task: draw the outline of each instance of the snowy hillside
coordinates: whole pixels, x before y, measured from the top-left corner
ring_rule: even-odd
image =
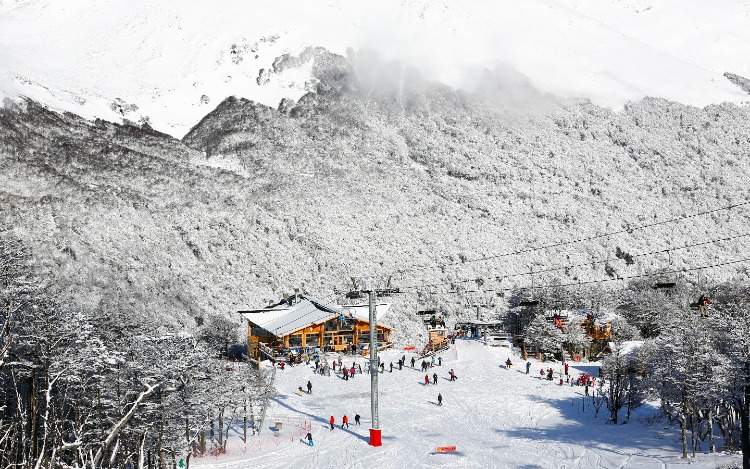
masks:
[[[220,7],[206,2],[166,0],[133,3],[35,0],[1,0],[0,5],[0,96],[27,96],[42,103],[89,118],[99,117],[112,121],[148,122],[155,129],[179,137],[227,96],[245,97],[275,108],[283,97],[297,100],[312,84],[309,61],[277,74],[273,63],[284,54],[298,55],[308,46],[320,46],[344,56],[348,48],[374,50],[384,61],[397,60],[403,65],[416,67],[425,78],[473,90],[483,70],[503,65],[524,75],[540,90],[566,97],[587,97],[597,104],[620,109],[623,104],[651,95],[701,107],[712,103],[748,101],[748,96],[721,75],[726,72],[750,77],[747,53],[750,48],[750,6],[740,1],[693,2],[644,0],[491,2],[476,0],[466,2],[390,1],[372,3],[337,0],[321,3],[302,1],[287,2],[283,8],[272,2],[222,2]]]
[[[352,468],[451,467],[474,468],[542,468],[587,467],[624,468],[680,467],[689,463],[679,459],[678,429],[666,429],[662,421],[641,419],[654,416],[658,408],[645,406],[625,425],[606,424],[607,411],[605,406],[596,417],[591,398],[584,398],[584,387],[558,386],[562,368],[558,364],[540,363],[532,359],[531,373],[526,375],[523,360],[506,349],[490,348],[474,340],[457,340],[456,347],[443,354],[443,364],[427,370],[431,381],[434,372],[438,375],[438,384],[424,385],[425,372],[407,366],[399,371],[395,364],[404,352],[392,351],[384,353],[385,373],[379,375],[379,419],[384,444],[377,448],[368,446],[370,424],[370,376],[363,374],[345,382],[340,375],[323,376],[314,374],[311,365],[277,370],[275,387],[279,393],[272,398],[268,416],[259,436],[250,436],[246,446],[241,439],[241,419],[230,433],[226,454],[192,459],[189,467],[212,469],[239,469],[255,465],[266,468]],[[712,468],[738,460],[730,455],[704,453],[689,462],[691,468]],[[586,365],[580,368],[572,367],[569,374],[575,379],[584,372],[597,375],[597,366]],[[310,424],[315,447],[310,448],[300,440],[305,437],[304,424]],[[541,380],[539,370],[554,367],[555,381]],[[456,453],[436,453],[437,446],[454,446]],[[296,392],[310,380],[312,394]],[[341,428],[343,414],[349,417],[350,428]],[[458,379],[452,383],[448,378],[449,369],[454,369]],[[353,424],[356,413],[362,416],[361,426]],[[503,363],[510,356],[513,366],[508,371]],[[330,431],[329,417],[334,415],[336,428]],[[273,429],[276,420],[283,423],[280,431]],[[442,394],[443,406],[437,406],[438,393]],[[413,354],[407,351],[407,364]],[[395,363],[391,374],[389,362]]]

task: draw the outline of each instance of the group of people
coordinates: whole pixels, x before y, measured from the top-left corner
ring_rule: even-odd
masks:
[[[438,317],[437,317],[433,314],[430,318],[430,324],[433,329],[435,329],[437,325],[439,325],[444,328],[445,326],[445,321],[443,317],[442,316]]]
[[[341,428],[349,428],[349,417],[345,414],[342,419]],[[311,432],[308,432],[305,438],[309,446],[314,446],[313,438]],[[330,431],[334,430],[335,426],[335,418],[332,414],[329,421],[330,425]],[[359,414],[355,414],[355,426],[359,426],[361,424],[360,421],[361,418]]]
[[[344,415],[342,419],[341,428],[349,428],[349,420],[347,415]],[[329,421],[330,425],[330,430],[333,430],[335,427],[335,418],[332,414]],[[361,418],[359,414],[355,414],[355,426],[359,426],[360,424],[360,418]]]

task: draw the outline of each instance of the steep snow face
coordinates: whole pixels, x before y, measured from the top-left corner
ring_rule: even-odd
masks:
[[[310,63],[275,74],[273,60],[285,53],[297,54],[309,46],[321,46],[342,55],[349,49],[373,48],[384,60],[415,66],[426,78],[471,88],[478,70],[507,64],[524,74],[540,89],[564,96],[590,97],[595,103],[616,107],[649,94],[699,106],[723,101],[744,102],[748,96],[721,76],[726,71],[749,76],[750,64],[744,60],[750,47],[750,8],[745,1],[683,2],[676,0],[534,0],[526,2],[490,2],[471,0],[459,3],[422,0],[367,2],[329,1],[324,4],[297,0],[280,5],[273,2],[223,2],[221,7],[198,1],[156,0],[148,2],[56,2],[49,0],[0,0],[0,97],[24,95],[54,107],[89,117],[147,122],[155,128],[179,137],[227,95],[241,96],[275,107],[283,97],[298,99],[310,85]]]

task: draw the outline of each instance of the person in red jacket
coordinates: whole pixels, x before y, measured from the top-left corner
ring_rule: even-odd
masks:
[[[428,375],[425,375],[425,385],[429,385],[430,383],[430,379]]]
[[[348,418],[347,415],[344,415],[342,421],[342,429],[343,429],[345,425],[347,429],[348,428],[349,428]]]
[[[331,416],[330,419],[330,430],[333,430],[334,428],[335,419],[334,416]]]

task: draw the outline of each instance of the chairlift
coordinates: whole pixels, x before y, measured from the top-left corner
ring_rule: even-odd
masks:
[[[664,278],[664,277],[656,282],[652,287],[653,289],[660,290],[668,290],[673,288],[676,286],[676,282],[673,280],[672,276],[668,276],[670,277]],[[672,265],[671,256],[671,250],[668,250],[668,265],[671,270]]]

